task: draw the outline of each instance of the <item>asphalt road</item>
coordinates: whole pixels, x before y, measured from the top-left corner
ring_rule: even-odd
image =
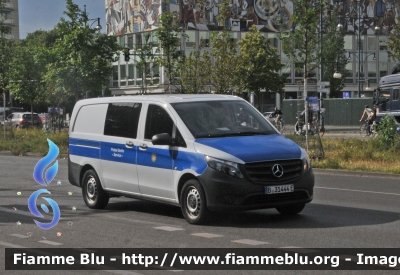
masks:
[[[400,248],[399,230],[400,226],[400,201],[399,176],[380,174],[347,172],[315,169],[316,183],[313,202],[309,204],[301,214],[294,217],[284,217],[274,209],[218,214],[208,226],[194,226],[187,223],[181,214],[180,209],[176,207],[124,198],[112,198],[105,210],[90,210],[84,204],[80,189],[69,184],[67,177],[67,159],[59,159],[59,170],[55,178],[47,188],[52,194],[48,196],[58,203],[61,210],[61,221],[51,230],[41,230],[35,223],[27,205],[28,198],[34,191],[44,188],[33,180],[32,172],[39,158],[0,155],[0,274],[164,274],[172,271],[75,271],[4,271],[5,248],[91,248],[278,248],[289,249],[294,247],[319,249],[324,248]],[[271,271],[270,274],[328,274],[332,273],[348,274],[383,274],[383,271]],[[174,271],[186,274],[215,274],[215,271]],[[218,271],[223,274],[244,274],[244,271]],[[265,271],[247,271],[246,274],[265,274]]]

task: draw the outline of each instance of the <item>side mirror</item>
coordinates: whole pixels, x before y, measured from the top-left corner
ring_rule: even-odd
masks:
[[[152,144],[155,145],[166,145],[170,146],[172,144],[172,140],[171,136],[167,133],[162,133],[160,134],[154,135],[152,138]]]

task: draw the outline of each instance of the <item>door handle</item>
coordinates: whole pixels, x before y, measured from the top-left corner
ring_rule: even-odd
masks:
[[[131,141],[127,141],[126,144],[126,146],[131,147],[135,146],[133,145],[135,144]]]
[[[144,150],[145,150],[149,147],[145,144],[140,144],[139,147]]]

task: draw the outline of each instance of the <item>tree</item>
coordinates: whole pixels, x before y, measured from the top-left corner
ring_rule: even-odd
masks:
[[[323,80],[328,80],[330,83],[330,97],[339,97],[339,94],[345,85],[345,79],[348,72],[346,68],[348,61],[344,47],[344,32],[337,31],[337,11],[336,11],[330,15],[326,13],[324,17],[325,21],[323,25],[322,35],[323,35],[321,51],[322,56],[321,57],[322,74]],[[333,76],[335,72],[339,72],[342,76],[341,78],[334,78]]]
[[[283,46],[283,51],[293,63],[301,65],[303,74],[304,92],[304,98],[307,98],[307,82],[308,74],[320,64],[321,56],[320,45],[321,47],[320,34],[317,32],[320,21],[320,15],[323,9],[324,2],[317,0],[292,0],[294,7],[294,12],[292,16],[292,21],[295,27],[290,31],[281,33],[280,36]],[[308,110],[307,101],[305,101],[305,121],[308,122]],[[308,129],[306,126],[306,138],[307,150],[309,149],[308,136]]]
[[[224,29],[223,31],[212,32],[210,39],[211,49],[211,55],[213,59],[214,65],[212,68],[212,83],[214,87],[216,93],[222,94],[223,93],[231,93],[234,89],[235,86],[236,70],[238,63],[236,46],[230,37],[230,34],[228,30]]]
[[[187,58],[185,58],[184,63],[182,67],[183,68],[180,75],[181,79],[182,86],[184,93],[194,94],[199,92],[206,91],[206,86],[211,83],[211,65],[212,67],[210,56],[208,51],[202,51],[202,47],[198,47],[195,51],[191,52]]]
[[[388,38],[388,47],[390,48],[389,55],[395,60],[400,60],[400,13],[397,17],[397,20],[398,24],[394,24],[393,27],[393,29],[390,34]]]
[[[8,4],[10,0],[0,0],[0,96],[4,94],[7,86],[9,82],[9,69],[11,66],[11,55],[14,42],[5,38],[7,34],[11,33],[11,26],[2,23],[7,19],[7,13],[5,9],[6,4]]]
[[[100,95],[102,90],[102,86],[108,84],[109,78],[112,74],[112,69],[109,63],[113,56],[122,49],[118,44],[115,37],[103,35],[90,27],[87,13],[82,11],[72,0],[66,0],[66,10],[64,13],[68,18],[62,18],[55,28],[57,38],[51,53],[54,57],[54,62],[49,64],[46,79],[59,93],[64,93],[76,101],[83,97],[85,93],[90,92],[96,95]]]
[[[136,66],[138,73],[138,75],[141,75],[142,81],[141,93],[143,94],[147,93],[147,77],[151,75],[151,70],[150,65],[155,61],[154,48],[153,42],[150,41],[151,35],[150,33],[146,33],[145,36],[145,43],[140,45],[136,45],[135,49],[134,50],[134,56],[138,57],[136,61]]]
[[[46,72],[47,49],[39,44],[36,36],[31,36],[31,37],[17,42],[14,49],[12,57],[12,63],[13,65],[10,70],[10,81],[8,88],[12,90],[14,98],[23,103],[30,104],[31,113],[33,113],[34,105],[43,100],[44,96],[45,83],[44,82],[44,76]],[[33,114],[31,118],[33,125]]]
[[[172,13],[164,11],[161,17],[160,22],[160,26],[156,30],[156,35],[159,41],[161,50],[162,56],[158,58],[158,62],[160,66],[165,68],[165,74],[168,80],[168,91],[171,92],[171,85],[174,85],[174,79],[179,77],[179,64],[182,64],[182,60],[185,56],[184,52],[180,50],[181,41],[181,37],[186,38],[186,34],[182,33],[179,25],[173,24],[174,20]]]
[[[240,49],[238,73],[236,74],[241,76],[237,78],[239,87],[250,92],[254,92],[256,96],[260,96],[260,90],[264,89],[268,92],[274,92],[283,93],[284,79],[278,72],[282,69],[283,65],[277,52],[277,49],[271,46],[269,42],[259,31],[255,26],[252,26],[242,39],[238,42]]]

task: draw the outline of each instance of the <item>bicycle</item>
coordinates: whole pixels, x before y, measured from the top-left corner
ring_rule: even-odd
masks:
[[[275,121],[272,122],[272,120],[276,117],[271,115],[269,117],[274,126],[277,128],[280,133],[282,133],[285,128],[285,122],[282,117],[282,116],[279,118],[277,122]]]
[[[374,137],[376,133],[375,126],[375,122],[372,123],[374,124],[369,125],[369,120],[365,120],[363,125],[361,126],[360,131],[360,135],[365,138],[370,137],[368,138],[372,138]]]

